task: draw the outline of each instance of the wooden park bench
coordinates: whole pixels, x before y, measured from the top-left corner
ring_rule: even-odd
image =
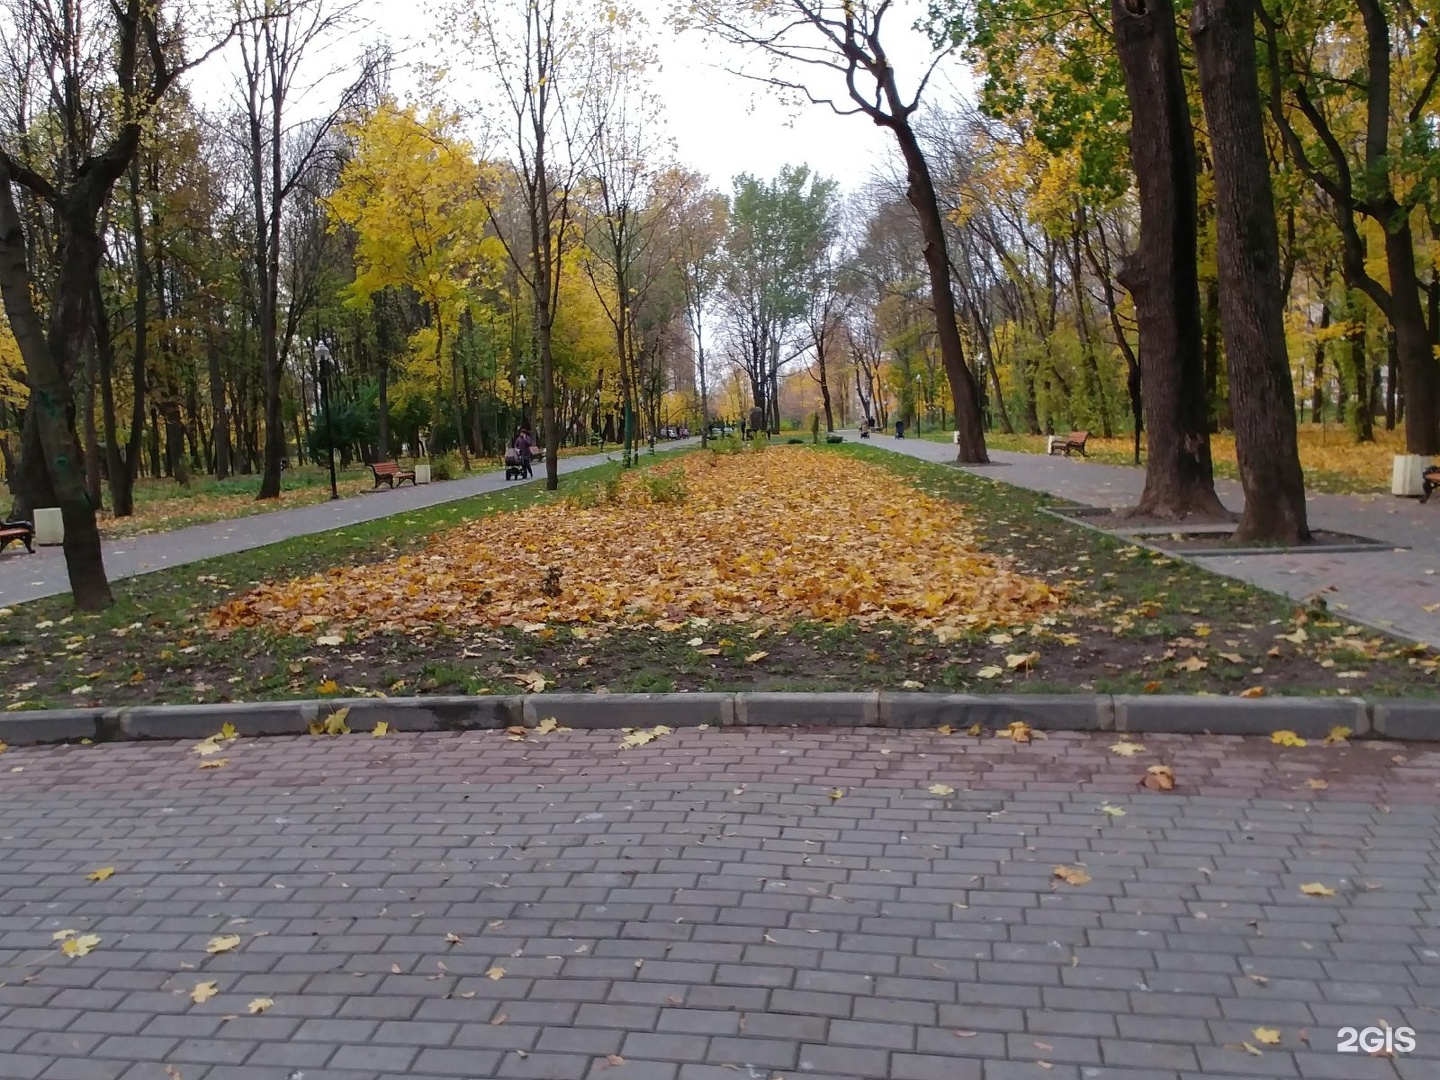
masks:
[[[407,480],[415,486],[415,471],[403,469],[395,462],[383,462],[381,463],[371,463],[370,467],[374,476],[374,486],[372,490],[378,489],[382,482],[392,489]]]
[[[1052,455],[1059,452],[1068,457],[1074,452],[1078,452],[1082,457],[1086,457],[1086,445],[1089,435],[1089,431],[1072,431],[1066,436],[1051,436],[1048,443],[1048,452]]]
[[[34,554],[34,525],[28,521],[16,520],[0,523],[0,553],[12,542],[19,541],[23,543],[29,553]]]
[[[1440,465],[1430,465],[1423,470],[1422,494],[1420,500],[1422,504],[1426,503],[1435,489],[1440,486]]]

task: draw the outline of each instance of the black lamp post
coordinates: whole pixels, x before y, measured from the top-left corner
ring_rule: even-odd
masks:
[[[321,339],[315,346],[315,353],[320,373],[322,405],[326,424],[326,437],[331,495],[332,500],[339,500],[337,487],[333,440],[333,426],[329,401],[328,380],[331,351]]]

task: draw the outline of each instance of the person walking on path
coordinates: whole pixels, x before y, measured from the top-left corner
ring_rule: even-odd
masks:
[[[515,438],[513,445],[519,456],[525,478],[531,478],[533,474],[532,466],[533,444],[527,427],[522,424]]]

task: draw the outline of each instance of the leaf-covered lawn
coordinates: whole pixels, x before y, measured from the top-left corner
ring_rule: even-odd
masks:
[[[972,629],[1026,624],[1060,609],[1061,592],[1044,581],[1015,572],[1007,558],[976,550],[972,524],[960,504],[897,483],[892,472],[851,458],[784,446],[761,453],[691,455],[664,469],[624,476],[603,501],[552,502],[505,516],[487,516],[438,538],[421,552],[399,558],[378,575],[373,566],[340,567],[308,578],[265,585],[219,609],[211,625],[221,632],[260,625],[294,634],[346,632],[354,638],[384,632],[560,624],[590,627],[651,626],[670,633],[693,618],[776,629],[804,620],[865,626],[896,619],[949,641]]]
[[[728,455],[685,454],[686,496],[680,501],[671,458],[646,456],[633,477],[606,466],[564,477],[558,494],[529,485],[120,582],[116,607],[100,615],[77,615],[58,597],[0,612],[0,700],[9,708],[379,694],[518,692],[523,689],[649,691],[745,689],[1273,693],[1431,695],[1437,682],[1435,655],[1186,563],[1085,530],[1040,511],[1049,499],[947,466],[920,462],[861,444]],[[427,572],[456,608],[422,616]],[[333,596],[291,583],[335,572]],[[384,630],[387,614],[359,612],[372,595],[402,626]],[[261,625],[210,628],[216,611]],[[478,594],[459,587],[469,565],[484,582]],[[329,621],[302,623],[322,603]],[[711,471],[721,484],[688,479]],[[738,481],[774,477],[747,489]]]
[[[1298,431],[1301,460],[1309,490],[1337,494],[1360,494],[1390,491],[1393,455],[1404,452],[1404,429],[1389,431],[1377,426],[1374,441],[1358,444],[1343,426],[1303,424]],[[1106,440],[1093,433],[1087,443],[1087,458],[1090,462],[1119,465],[1133,465],[1133,436],[1127,435]],[[991,433],[987,434],[987,444],[991,449],[1046,454],[1046,437],[1041,435]],[[1211,435],[1212,455],[1217,476],[1238,480],[1233,433]],[[950,441],[949,432],[930,433],[922,437],[934,441]]]

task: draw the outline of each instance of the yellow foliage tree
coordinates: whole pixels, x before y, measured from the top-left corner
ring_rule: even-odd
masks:
[[[411,337],[408,377],[434,388],[434,417],[438,421],[448,398],[458,435],[462,430],[459,357],[455,346],[461,317],[478,304],[478,289],[497,283],[504,254],[498,240],[486,235],[484,203],[478,195],[487,173],[471,146],[457,134],[458,119],[434,109],[424,114],[388,99],[347,129],[357,151],[346,164],[329,206],[336,225],[347,225],[357,234],[356,277],[349,290],[352,304],[368,307],[371,295],[394,285],[413,290],[426,308],[431,323]],[[459,444],[466,469],[470,466],[464,436]]]

